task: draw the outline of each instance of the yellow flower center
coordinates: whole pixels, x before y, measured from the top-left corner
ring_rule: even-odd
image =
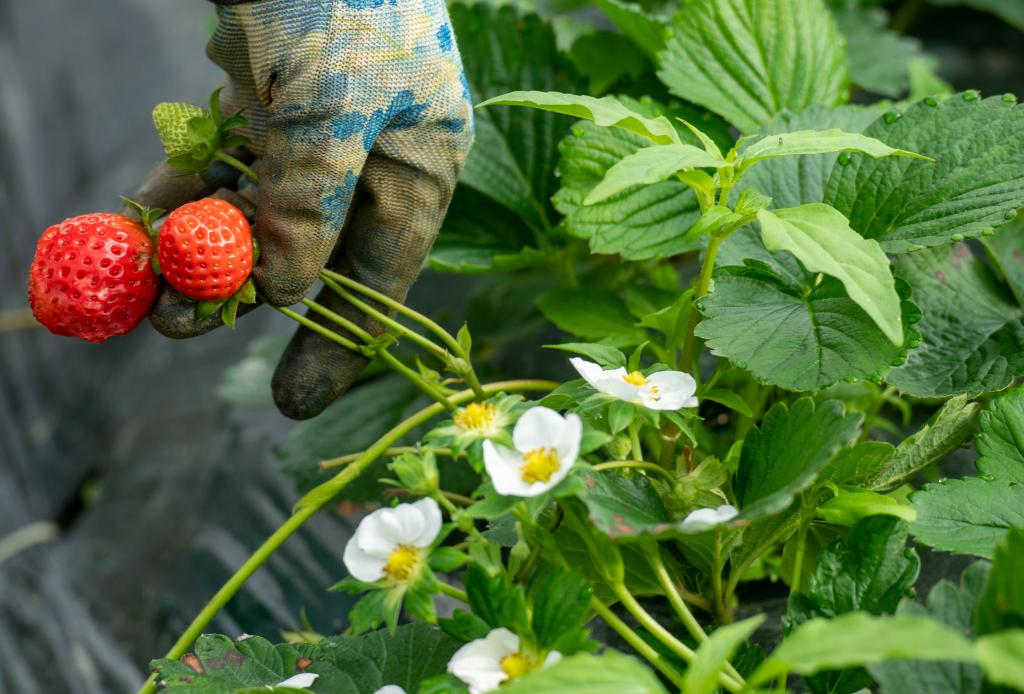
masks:
[[[523,455],[524,464],[520,467],[522,480],[531,484],[538,482],[547,482],[559,468],[559,457],[554,449],[541,447],[530,451]]]
[[[407,581],[416,571],[421,561],[421,557],[420,550],[414,546],[404,545],[399,545],[389,556],[383,570],[389,577],[397,581]]]
[[[648,384],[649,382],[640,371],[635,370],[622,377],[622,380],[634,386],[643,386]]]
[[[462,408],[454,415],[454,423],[460,428],[467,431],[481,432],[489,430],[493,426],[497,413],[495,406],[489,403],[471,403],[464,408]]]
[[[529,658],[519,653],[514,653],[504,657],[500,661],[501,669],[507,674],[509,680],[513,680],[527,673],[533,669],[534,664]]]

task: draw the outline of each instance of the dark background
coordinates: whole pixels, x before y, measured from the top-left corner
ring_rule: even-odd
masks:
[[[221,583],[285,518],[296,497],[292,480],[279,474],[272,450],[293,425],[271,410],[239,409],[216,396],[223,370],[243,358],[252,339],[290,332],[291,324],[269,311],[259,311],[229,329],[186,343],[166,340],[147,327],[101,346],[55,337],[37,328],[0,332],[0,693],[135,691],[148,659],[163,652]],[[157,101],[203,101],[222,78],[204,55],[205,36],[215,17],[211,5],[199,0],[0,0],[0,310],[4,321],[23,319],[26,273],[37,237],[48,224],[80,212],[118,209],[117,195],[130,194],[161,153],[148,116]],[[341,628],[348,599],[323,591],[343,574],[340,558],[349,525],[337,514],[321,514],[278,552],[211,627],[230,634],[249,632],[275,637],[279,629],[298,625],[300,608],[308,608],[318,630]],[[920,13],[909,28],[940,61],[940,73],[957,87],[998,93],[1022,88],[1021,32],[983,13],[957,8],[933,9]],[[414,303],[433,308],[446,306],[458,317],[467,279],[426,275],[414,291]],[[18,530],[32,545],[9,557]]]

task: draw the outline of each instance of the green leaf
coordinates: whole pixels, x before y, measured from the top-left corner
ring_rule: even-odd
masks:
[[[561,288],[547,292],[537,299],[537,306],[549,321],[562,330],[585,339],[600,339],[607,343],[620,347],[636,345],[647,339],[645,331],[633,326],[633,319],[622,300],[610,292],[589,288]]]
[[[609,170],[620,161],[650,144],[644,137],[621,129],[602,128],[585,120],[574,127],[571,135],[560,144],[561,159],[558,166],[562,185],[553,199],[556,208],[565,216],[563,227],[570,236],[587,239],[592,253],[621,254],[625,259],[636,260],[675,255],[698,247],[699,243],[684,238],[682,232],[690,228],[700,213],[695,194],[687,185],[677,180],[666,180],[652,185],[631,187],[600,203],[584,206],[584,200],[601,181]]]
[[[517,109],[486,109],[475,112],[475,144],[461,173],[460,181],[541,230],[550,224],[550,197],[557,188],[555,169],[557,154],[556,143],[568,129],[569,123],[552,114],[532,113]],[[466,70],[468,84],[475,98],[487,99],[512,89],[573,90],[578,86],[572,64],[558,51],[552,27],[535,14],[521,14],[509,6],[493,8],[483,3],[470,6],[456,2],[449,10]],[[490,217],[497,221],[501,214],[497,209]]]
[[[749,406],[741,396],[730,390],[718,389],[714,389],[703,393],[699,398],[703,400],[710,400],[726,406],[730,409],[746,417],[752,418],[753,414]]]
[[[621,350],[601,344],[593,343],[566,343],[555,345],[544,345],[550,349],[556,349],[585,356],[605,368],[612,368],[625,367],[626,359]]]
[[[908,616],[877,617],[861,612],[856,612],[829,619],[815,619],[804,624],[784,640],[747,682],[754,686],[764,684],[787,672],[806,675],[822,671],[875,663],[890,659],[938,661],[974,662],[976,658],[971,644],[955,631],[928,618]]]
[[[1005,392],[990,402],[980,416],[980,431],[975,438],[975,445],[979,455],[976,465],[981,473],[992,478],[1024,485],[1024,386],[1019,386]]]
[[[839,160],[829,180],[824,201],[837,208],[864,237],[877,240],[887,253],[901,253],[978,236],[1011,220],[1024,202],[1024,115],[1024,110],[998,97],[981,100],[975,91],[941,101],[926,99],[908,108],[903,114],[888,113],[864,131],[865,135],[880,139],[891,146],[934,157],[935,163],[903,158],[872,159],[860,157]]]
[[[551,567],[535,582],[531,584],[532,602],[531,626],[537,642],[537,646],[542,649],[557,648],[561,641],[576,638],[589,616],[589,601],[592,594],[592,590],[580,572],[563,570],[557,567]]]
[[[828,153],[791,158],[787,157],[764,160],[745,174],[739,184],[740,190],[753,189],[771,197],[774,206],[782,208],[823,201],[828,180],[839,154]],[[761,130],[761,134],[798,132],[818,128],[833,128],[852,133],[859,133],[869,126],[882,112],[877,106],[864,106],[845,105],[835,108],[812,106],[796,114],[783,112],[764,125]]]
[[[1000,0],[930,0],[931,4],[939,5],[956,6],[962,5],[974,8],[978,10],[991,13],[999,17],[1009,24],[1016,27],[1024,32],[1024,7],[1017,3]]]
[[[873,93],[889,97],[897,97],[906,92],[909,86],[908,66],[913,60],[922,58],[923,53],[920,41],[889,30],[887,12],[876,8],[849,8],[836,14],[836,21],[840,30],[846,39],[851,82]]]
[[[763,241],[770,252],[784,250],[792,253],[810,272],[822,272],[838,279],[843,283],[849,297],[869,315],[896,346],[903,345],[900,297],[897,292],[888,259],[876,241],[865,239],[852,229],[843,215],[827,205],[816,203],[774,211],[762,210],[758,213]]]
[[[657,54],[665,47],[665,36],[667,32],[667,22],[654,15],[648,10],[636,4],[624,2],[620,0],[596,0],[596,4],[606,15],[610,21],[643,50],[652,61],[656,60]]]
[[[1005,537],[995,548],[991,570],[975,614],[974,623],[978,634],[985,634],[1011,628],[1024,628],[1024,583],[1021,579],[1024,574],[1024,528],[1019,527],[1010,530]]]
[[[469,274],[492,272],[507,272],[549,262],[549,257],[532,246],[538,241],[523,219],[516,215],[510,214],[494,200],[463,184],[457,188],[436,242],[429,257],[430,267],[439,271]]]
[[[864,153],[875,159],[892,156],[930,160],[932,159],[916,153],[890,147],[880,140],[857,133],[846,132],[837,128],[824,130],[804,130],[773,134],[751,142],[741,153],[737,165],[741,171],[758,162],[777,157],[813,155],[846,152]]]
[[[191,666],[177,661],[165,659],[154,661],[150,666],[168,691],[191,692],[198,694],[230,694],[243,687],[274,685],[296,673],[295,662],[298,656],[294,648],[286,644],[275,646],[261,637],[252,637],[236,643],[226,636],[218,634],[201,635],[196,642],[189,663],[202,670],[201,675]]]
[[[838,494],[817,507],[816,516],[829,523],[845,526],[852,526],[861,519],[876,515],[886,515],[895,517],[905,521],[912,521],[916,519],[916,512],[913,507],[896,498],[867,490],[846,487],[840,489]]]
[[[811,104],[834,106],[846,100],[847,74],[844,44],[830,14],[820,0],[779,0],[769,3],[744,0],[695,0],[688,3],[675,15],[665,51],[660,55],[661,68],[658,74],[673,94],[699,104],[723,116],[743,132],[752,133],[782,110],[799,110]]]
[[[1024,220],[1018,219],[1000,228],[995,235],[983,238],[982,242],[988,252],[989,259],[1011,289],[1018,304],[1024,304]]]
[[[586,484],[586,490],[577,496],[588,509],[590,522],[599,530],[620,543],[636,542],[665,537],[674,537],[705,532],[708,528],[684,526],[682,522],[672,520],[662,500],[649,478],[637,475],[628,477],[612,471],[604,472],[587,472],[580,476]]]
[[[905,364],[892,370],[886,380],[906,394],[921,397],[946,397],[963,393],[973,395],[1005,388],[1017,374],[1024,372],[1024,325],[1020,308],[982,260],[973,255],[966,243],[901,256],[895,266],[895,275],[912,285],[914,301],[924,316],[918,327],[922,340],[920,347],[910,352]]]
[[[716,157],[699,148],[686,144],[672,144],[668,145],[655,145],[641,149],[617,162],[607,172],[604,178],[589,194],[584,201],[584,205],[592,205],[605,200],[625,190],[638,185],[647,185],[662,182],[679,171],[697,168],[721,168],[726,166],[726,162],[720,157]]]
[[[981,637],[976,644],[977,657],[986,675],[987,680],[994,684],[1007,686],[1019,690],[1024,690],[1024,629],[1014,629]]]
[[[909,535],[906,522],[890,516],[874,516],[863,519],[856,523],[845,540],[836,541],[825,548],[819,556],[813,573],[808,578],[808,593],[791,594],[789,604],[789,611],[784,621],[787,631],[808,620],[820,617],[831,618],[847,613],[860,611],[878,615],[894,613],[903,596],[912,595],[913,585],[920,570],[920,562],[915,552],[906,548]]]
[[[534,671],[501,686],[502,694],[668,694],[666,690],[653,672],[634,658],[609,650],[599,655],[579,654],[568,657],[549,667]]]
[[[753,427],[744,441],[738,469],[733,481],[733,488],[744,518],[758,518],[776,514],[785,510],[800,492],[812,484],[818,472],[840,448],[851,443],[858,433],[862,417],[858,414],[847,414],[843,403],[832,399],[816,405],[811,398],[802,398],[789,407],[781,402],[773,406],[765,416],[760,427]]]
[[[880,379],[890,370],[892,362],[903,359],[903,351],[890,342],[876,324],[848,295],[840,282],[830,277],[817,283],[815,276],[805,273],[791,257],[775,258],[756,242],[769,262],[750,258],[744,267],[727,266],[715,268],[713,291],[701,300],[698,307],[705,317],[695,330],[715,355],[729,359],[736,366],[747,369],[760,381],[796,391],[818,390],[841,380]],[[915,308],[905,300],[901,308],[904,333],[911,337],[910,323],[919,316]],[[729,238],[732,242],[742,231]]]
[[[677,144],[681,142],[679,135],[672,123],[664,116],[651,118],[626,106],[615,96],[607,96],[600,98],[556,92],[528,91],[513,91],[489,99],[477,105],[477,109],[499,105],[521,106],[568,115],[581,119],[590,120],[600,127],[617,127],[639,135],[657,144]]]
[[[529,620],[524,593],[521,585],[512,582],[503,574],[491,576],[477,564],[471,564],[463,577],[470,606],[474,614],[489,624],[492,628],[505,627],[518,634],[526,633],[529,628]]]
[[[580,36],[573,42],[571,53],[573,60],[581,74],[585,75],[589,81],[589,92],[594,95],[602,95],[614,87],[621,79],[637,79],[649,69],[649,61],[643,50],[628,37],[608,31],[598,31]]]
[[[1024,486],[999,480],[986,480],[978,478],[967,478],[960,480],[949,480],[927,485],[910,497],[919,516],[910,528],[917,541],[930,547],[956,554],[973,554],[991,559],[996,546],[1011,528],[1024,527]]]
[[[718,677],[725,665],[733,655],[738,647],[745,642],[764,621],[763,614],[736,623],[720,627],[711,634],[709,639],[699,646],[695,660],[689,665],[684,676],[683,689],[687,694],[714,694],[719,688]]]
[[[913,682],[916,689],[922,692],[955,692],[959,694],[981,694],[982,674],[980,668],[970,663],[910,660],[891,660],[870,665],[868,671],[881,687],[881,694],[904,694],[907,682]],[[972,617],[988,572],[985,562],[975,562],[965,570],[959,587],[946,580],[939,581],[928,594],[925,606],[905,598],[899,605],[897,615],[928,617],[955,630],[966,637],[973,637]]]

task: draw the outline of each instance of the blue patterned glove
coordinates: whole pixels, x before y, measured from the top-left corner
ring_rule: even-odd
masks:
[[[253,277],[260,292],[274,305],[290,305],[302,299],[325,265],[402,301],[417,277],[444,216],[472,140],[472,106],[444,0],[256,0],[219,6],[219,24],[208,46],[208,54],[230,77],[222,97],[225,114],[244,108],[250,124],[244,129],[259,178],[254,231],[263,250]],[[297,332],[278,366],[273,383],[275,401],[283,413],[296,419],[316,415],[349,387],[365,365],[364,359],[303,328]],[[163,291],[151,318],[158,330],[173,337],[189,337],[213,328],[219,319],[196,320],[194,306],[171,291]],[[377,334],[382,328],[326,291],[317,299]],[[163,185],[150,185],[141,202],[168,207],[179,202],[159,195]]]

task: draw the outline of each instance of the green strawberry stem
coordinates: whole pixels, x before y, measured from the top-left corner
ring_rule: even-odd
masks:
[[[358,458],[332,478],[316,487],[300,501],[292,515],[250,556],[216,593],[166,654],[165,658],[178,659],[184,655],[209,624],[246,582],[270,557],[274,552],[310,518],[330,502],[394,444],[414,429],[445,411],[443,404],[434,402],[389,430]],[[501,392],[511,393],[529,391],[549,392],[559,385],[549,381],[535,379],[497,382],[481,386],[486,397]],[[456,405],[472,401],[478,397],[472,389],[453,394],[449,400]],[[137,694],[152,694],[158,688],[153,674],[140,687]]]
[[[249,167],[238,159],[228,154],[222,150],[218,149],[214,154],[214,158],[226,163],[241,172],[253,182],[258,184],[258,175]]]
[[[479,380],[472,366],[470,356],[459,343],[457,339],[433,320],[384,294],[336,272],[325,269],[320,273],[320,278],[328,286],[339,284],[363,294],[381,304],[418,322],[440,338],[455,355],[464,362],[466,366],[459,374],[465,378],[468,385],[482,398],[482,392]]]

